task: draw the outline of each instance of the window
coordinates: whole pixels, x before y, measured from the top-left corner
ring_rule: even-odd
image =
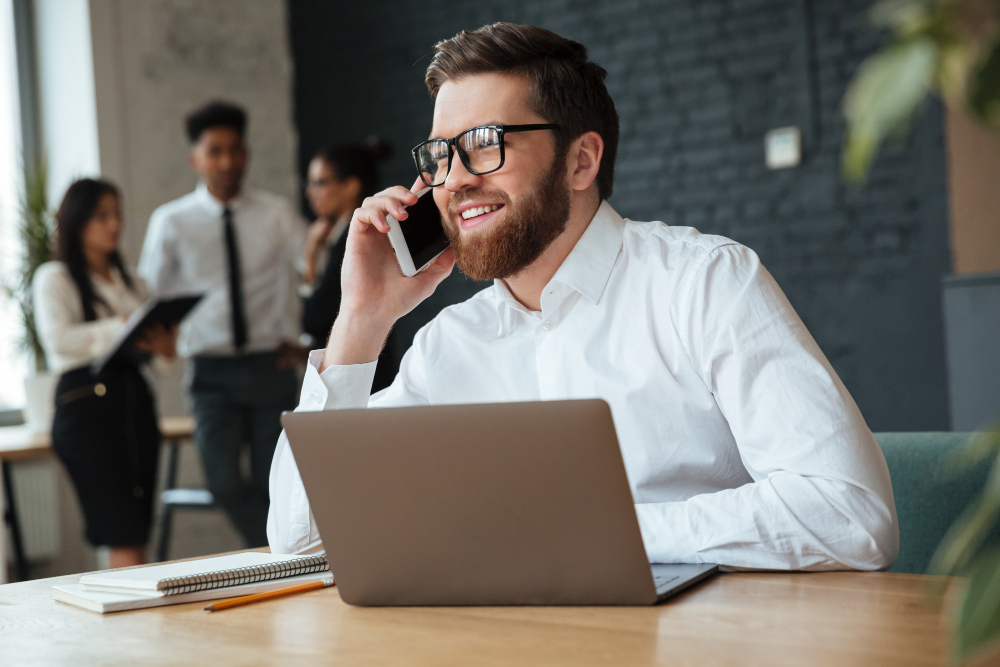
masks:
[[[5,283],[9,282],[12,271],[16,269],[20,260],[20,246],[18,227],[21,175],[21,151],[16,49],[12,0],[0,0],[0,273]],[[22,407],[24,402],[24,378],[28,370],[28,359],[20,350],[20,341],[23,334],[19,310],[14,302],[8,298],[5,290],[0,290],[0,413]]]

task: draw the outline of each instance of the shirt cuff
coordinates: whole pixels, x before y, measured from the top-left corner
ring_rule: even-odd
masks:
[[[172,374],[177,362],[177,357],[167,357],[159,355],[154,355],[150,363],[150,366],[157,377],[164,378],[170,376]]]
[[[300,395],[299,411],[308,411],[367,407],[376,367],[377,361],[354,365],[338,366],[330,366],[320,373],[319,368],[326,350],[315,350],[310,353]]]
[[[686,502],[679,502],[635,504],[635,508],[649,563],[702,563],[695,538],[687,516]]]

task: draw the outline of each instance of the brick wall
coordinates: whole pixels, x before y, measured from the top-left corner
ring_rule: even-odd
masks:
[[[627,218],[660,220],[730,237],[753,248],[776,278],[854,396],[873,430],[948,429],[939,277],[949,271],[943,133],[940,107],[932,103],[921,115],[908,142],[883,152],[865,190],[850,190],[841,184],[838,161],[843,128],[839,107],[848,78],[881,40],[866,21],[869,0],[709,0],[570,2],[566,0],[336,3],[290,0],[290,36],[295,63],[296,111],[302,167],[323,143],[359,140],[374,132],[393,143],[398,151],[385,168],[384,182],[410,184],[414,176],[407,149],[427,136],[432,108],[421,79],[434,41],[494,20],[534,23],[586,44],[593,60],[608,69],[607,85],[618,107],[622,132],[612,204]],[[802,128],[806,156],[801,167],[776,172],[765,169],[763,136],[767,130],[789,125]],[[396,350],[405,349],[415,329],[445,303],[465,297],[477,287],[456,274],[431,302],[398,326]]]

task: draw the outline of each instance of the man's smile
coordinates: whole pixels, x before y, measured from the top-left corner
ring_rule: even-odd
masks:
[[[474,201],[464,203],[458,206],[456,210],[461,219],[460,225],[463,230],[469,230],[479,226],[491,220],[505,204],[497,203],[478,202]]]

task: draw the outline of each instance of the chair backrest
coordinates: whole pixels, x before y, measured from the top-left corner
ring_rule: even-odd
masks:
[[[900,546],[899,557],[890,572],[925,573],[934,552],[949,528],[983,488],[991,462],[987,461],[956,475],[950,461],[955,453],[964,446],[971,436],[967,433],[933,432],[914,432],[910,433],[875,433],[876,438],[883,451],[891,477],[900,531]],[[1000,538],[1000,526],[994,530],[993,538]]]

